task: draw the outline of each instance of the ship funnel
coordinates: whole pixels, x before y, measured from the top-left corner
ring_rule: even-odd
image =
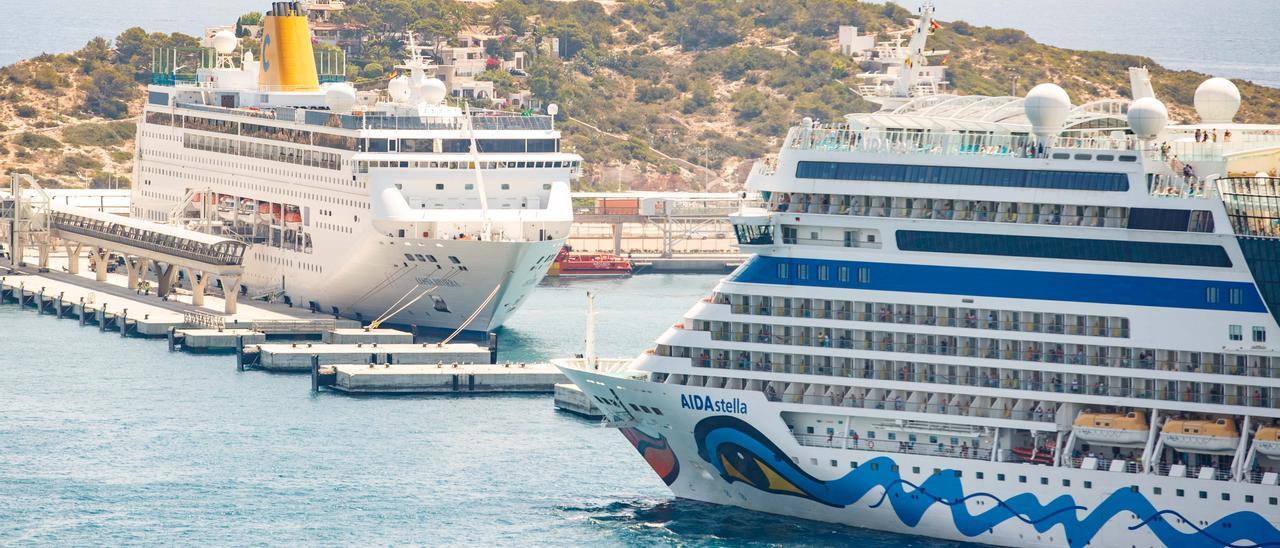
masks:
[[[259,79],[260,89],[267,91],[319,91],[319,82],[307,19],[298,2],[273,2],[271,11],[263,19],[263,35],[261,49],[261,69]]]

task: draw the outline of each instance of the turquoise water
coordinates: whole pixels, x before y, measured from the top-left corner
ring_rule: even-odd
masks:
[[[129,339],[3,304],[0,315],[0,544],[265,544],[284,545],[349,544],[690,545],[845,544],[857,539],[870,545],[937,545],[933,541],[794,520],[676,500],[618,432],[553,410],[549,397],[350,397],[326,393],[311,395],[306,376],[236,373],[232,356],[169,353],[164,342]],[[575,352],[582,336],[584,291],[597,290],[601,355],[635,355],[715,284],[716,276],[652,276],[610,281],[594,280],[539,287],[502,335],[502,359],[539,359]]]

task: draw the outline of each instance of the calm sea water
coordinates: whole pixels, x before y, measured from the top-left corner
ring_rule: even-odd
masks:
[[[846,544],[855,540],[871,546],[938,546],[934,541],[794,520],[676,500],[617,432],[554,410],[549,397],[350,397],[326,393],[311,395],[306,376],[235,372],[233,357],[168,353],[164,342],[125,339],[5,304],[0,310],[0,544],[362,544],[691,545]],[[635,355],[715,284],[716,276],[654,276],[626,280],[577,282],[539,287],[502,333],[503,359],[542,359],[579,350],[586,290],[597,291],[601,355]]]

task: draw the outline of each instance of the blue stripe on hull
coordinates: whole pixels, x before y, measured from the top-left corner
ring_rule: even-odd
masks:
[[[1253,283],[1112,275],[1067,273],[943,266],[783,258],[757,255],[753,257],[728,279],[736,282],[871,290],[1056,301],[1247,312],[1267,312],[1262,300]],[[869,283],[857,283],[859,267],[869,269]],[[807,279],[798,279],[796,265],[808,265]],[[850,273],[848,282],[841,282],[836,272],[845,267]],[[1208,302],[1209,288],[1217,288],[1218,302]],[[1233,304],[1229,296],[1232,289],[1239,290],[1240,302]],[[787,264],[788,278],[779,277],[779,264]],[[819,280],[819,266],[827,267],[827,279]]]

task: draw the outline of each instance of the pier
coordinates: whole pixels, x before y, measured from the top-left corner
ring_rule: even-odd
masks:
[[[567,381],[566,377],[551,364],[403,364],[343,364],[324,366],[319,365],[319,357],[312,358],[312,390],[324,389],[351,394],[409,394],[552,393],[556,385]]]

